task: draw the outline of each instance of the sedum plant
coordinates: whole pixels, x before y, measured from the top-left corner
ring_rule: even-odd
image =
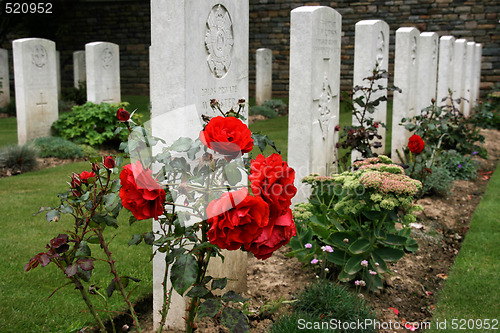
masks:
[[[309,203],[296,209],[297,236],[290,241],[292,251],[287,255],[296,257],[302,262],[321,266],[321,276],[326,277],[330,267],[338,266],[339,270],[338,279],[345,282],[358,278],[371,290],[383,289],[383,273],[388,272],[387,262],[394,262],[402,258],[406,251],[416,252],[418,248],[417,242],[411,238],[409,224],[416,219],[414,213],[422,207],[413,204],[414,197],[421,189],[421,183],[406,176],[402,167],[394,164],[387,156],[380,156],[353,163],[354,170],[328,177],[313,175],[302,180],[312,185],[312,195]]]

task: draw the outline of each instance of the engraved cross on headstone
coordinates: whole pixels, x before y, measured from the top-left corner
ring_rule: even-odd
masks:
[[[43,96],[43,91],[40,91],[40,101],[36,103],[37,111],[39,111],[41,115],[40,119],[41,119],[44,124],[45,122],[45,113],[44,115],[45,108],[48,104],[45,100]]]
[[[106,95],[105,99],[102,100],[102,102],[111,103],[114,101],[111,97],[109,86],[106,86],[106,92],[105,97]]]
[[[323,58],[323,72],[324,74],[321,91],[318,102],[318,119],[322,133],[323,140],[327,140],[329,125],[333,107],[332,104],[337,95],[333,93],[328,77],[330,62],[330,58]]]

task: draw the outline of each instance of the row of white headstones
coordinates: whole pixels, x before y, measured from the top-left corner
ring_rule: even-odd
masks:
[[[36,38],[24,38],[12,41],[13,51],[14,76],[18,137],[18,144],[23,144],[35,138],[50,136],[50,130],[52,123],[58,119],[58,100],[60,96],[60,67],[55,42],[46,39]],[[121,102],[120,87],[119,45],[106,42],[95,42],[86,44],[85,51],[78,51],[74,53],[75,86],[78,87],[78,81],[86,81],[87,100],[96,103],[106,102],[111,103],[117,103]],[[0,74],[1,90],[0,98],[4,108],[10,100],[8,50],[0,49]]]
[[[169,2],[158,0],[151,0],[150,90],[151,94],[151,127],[153,135],[171,143],[181,136],[197,138],[203,127],[200,115],[217,116],[210,106],[210,100],[216,98],[226,110],[235,105],[240,98],[248,99],[249,1],[218,0]],[[338,135],[334,128],[339,122],[339,101],[341,26],[341,15],[332,8],[324,6],[307,6],[294,9],[291,14],[288,164],[296,170],[296,185],[299,189],[295,202],[307,201],[308,191],[301,185],[301,178],[312,173],[327,174],[333,171],[333,163]],[[402,93],[394,93],[393,119],[393,140],[406,138],[392,143],[393,149],[406,144],[407,133],[398,132],[401,118],[410,117],[420,108],[429,105],[432,97],[443,98],[450,87],[454,92],[454,97],[469,97],[470,101],[476,101],[480,68],[481,45],[442,36],[438,54],[438,42],[436,33],[420,33],[414,28],[401,28],[396,31],[396,43],[394,85],[402,89]],[[50,125],[57,116],[57,95],[55,91],[55,47],[53,41],[26,39],[13,42],[18,122],[44,122]],[[354,66],[354,85],[365,85],[363,79],[371,75],[376,63],[383,69],[388,69],[389,26],[384,22],[377,20],[359,22],[356,27]],[[111,84],[106,73],[111,67],[118,68],[118,48],[103,47],[91,52],[86,45],[87,89],[106,96],[101,101],[109,97],[108,92],[120,87]],[[229,277],[228,288],[240,292],[246,290],[247,266],[247,254],[240,251],[225,252],[225,262],[215,261],[211,263],[208,274],[214,277]],[[158,326],[164,295],[165,258],[160,254],[153,258],[153,321]],[[183,328],[187,300],[174,292],[167,321],[167,327]],[[386,122],[386,104],[381,102],[374,115],[375,121]],[[108,83],[89,85],[92,75]],[[49,105],[56,105],[54,118],[48,118]],[[439,57],[438,92],[436,96],[436,74]],[[463,112],[468,112],[470,104],[463,104]],[[382,79],[376,84],[387,85],[386,79]],[[154,220],[152,229],[159,230],[158,225]]]

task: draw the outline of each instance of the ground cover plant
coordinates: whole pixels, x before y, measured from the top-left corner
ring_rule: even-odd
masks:
[[[40,138],[33,140],[33,145],[38,149],[40,157],[56,157],[62,159],[66,159],[83,158],[83,152],[82,148],[78,145],[70,141],[64,139],[60,137],[46,137],[44,138]]]

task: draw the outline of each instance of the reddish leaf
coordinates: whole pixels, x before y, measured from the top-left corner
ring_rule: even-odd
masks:
[[[76,264],[74,264],[67,266],[67,268],[65,270],[65,274],[69,277],[73,276],[77,273],[78,267]]]
[[[38,260],[40,263],[42,267],[44,267],[50,263],[50,258],[48,254],[46,253],[41,253],[37,255],[39,256],[39,258]]]
[[[93,263],[93,259],[86,258],[84,259],[79,259],[77,262],[78,266],[83,270],[85,271],[89,271],[93,269],[94,269]]]

